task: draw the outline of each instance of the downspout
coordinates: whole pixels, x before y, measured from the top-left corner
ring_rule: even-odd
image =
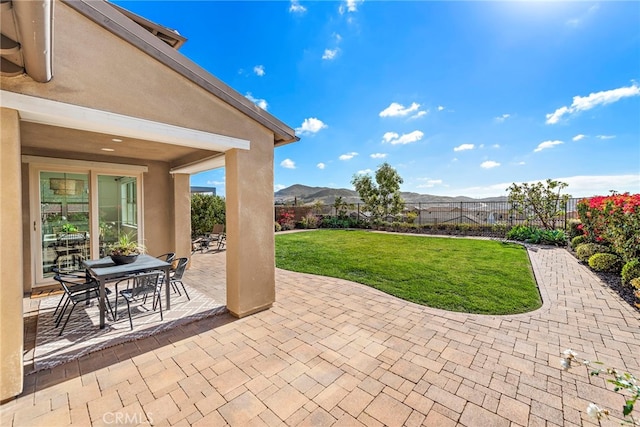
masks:
[[[53,76],[52,69],[53,0],[13,0],[13,11],[23,55],[25,72],[35,81],[45,83],[51,80]]]

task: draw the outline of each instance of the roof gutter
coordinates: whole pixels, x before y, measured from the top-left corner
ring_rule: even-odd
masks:
[[[53,19],[53,0],[13,0],[12,4],[15,22],[21,44],[25,71],[34,80],[41,83],[49,82],[53,78],[52,63],[52,41]]]

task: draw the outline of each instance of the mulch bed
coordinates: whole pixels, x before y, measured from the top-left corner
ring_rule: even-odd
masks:
[[[640,312],[640,308],[636,304],[636,298],[634,294],[634,290],[631,286],[622,284],[620,273],[598,272],[591,270],[596,276],[598,276],[603,283],[615,292],[636,311]],[[589,268],[588,264],[578,260],[582,264]],[[573,250],[569,250],[571,254],[575,256],[575,252]]]
[[[640,313],[640,307],[636,306],[636,299],[633,288],[628,285],[623,285],[621,279],[620,274],[610,273],[594,272],[607,286],[619,294],[619,296],[633,308]]]

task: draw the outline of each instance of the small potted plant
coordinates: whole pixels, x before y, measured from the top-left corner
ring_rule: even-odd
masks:
[[[139,255],[145,253],[146,249],[144,245],[132,239],[132,237],[128,234],[122,234],[117,241],[110,245],[108,253],[114,263],[118,265],[131,263],[135,261]]]

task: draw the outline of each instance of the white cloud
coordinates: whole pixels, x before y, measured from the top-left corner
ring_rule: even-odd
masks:
[[[339,12],[340,14],[344,14],[346,12],[350,12],[352,13],[357,11],[358,3],[360,3],[364,0],[345,0],[339,7]]]
[[[611,189],[622,193],[626,192],[635,193],[640,192],[640,174],[632,174],[628,175],[592,176],[577,176],[561,178],[556,179],[569,184],[565,192],[569,193],[574,197],[588,197],[598,195],[607,195]]]
[[[211,185],[220,186],[225,185],[225,181],[224,180],[222,181],[207,181],[206,183],[207,185]]]
[[[630,175],[588,176],[552,177],[551,179],[567,183],[568,187],[563,191],[573,197],[589,197],[599,195],[607,195],[611,189],[621,193],[627,192],[636,193],[640,192],[640,175],[636,174],[628,174]],[[480,186],[447,190],[443,195],[457,196],[462,195],[480,198],[484,197],[507,196],[506,190],[513,182],[505,182],[484,186]],[[544,182],[544,178],[538,181],[528,181],[529,185],[539,182]]]
[[[305,119],[300,127],[296,128],[295,131],[301,135],[308,135],[317,133],[321,130],[328,127],[327,125],[320,120],[316,118],[311,117]]]
[[[545,149],[551,148],[557,145],[563,144],[563,141],[555,140],[550,140],[540,143],[534,150],[534,152],[539,152]]]
[[[493,161],[487,160],[489,161],[482,162],[480,166],[485,169],[489,169],[494,168],[500,166],[500,163]]]
[[[502,115],[495,118],[495,121],[501,123],[503,122],[507,119],[511,117],[511,115],[509,114],[502,114]]]
[[[372,173],[372,170],[370,169],[363,169],[365,170],[361,170],[357,171],[357,174],[360,175],[364,175]]]
[[[523,165],[527,164],[523,161],[521,161],[516,164],[518,165]]]
[[[290,4],[289,11],[293,13],[303,13],[307,10],[305,6],[300,5],[298,0],[291,0]]]
[[[321,162],[316,165],[318,169],[322,169],[321,170],[325,169],[326,165],[323,163]]]
[[[265,110],[267,110],[268,106],[268,104],[266,100],[253,97],[251,93],[247,92],[248,93],[244,96],[259,107]]]
[[[385,153],[374,153],[370,155],[371,158],[376,159],[382,159],[387,157],[387,154]]]
[[[281,184],[275,184],[274,187],[274,192],[276,192],[285,188],[286,188],[286,186]]]
[[[336,56],[339,51],[339,49],[337,48],[335,49],[325,49],[325,50],[322,57],[323,60],[333,60]]]
[[[473,144],[462,144],[454,148],[453,151],[455,152],[469,150],[473,150],[475,147],[475,145]]]
[[[583,134],[579,134],[575,136],[571,139],[576,142],[579,141],[585,138],[587,136]]]
[[[501,148],[500,147],[500,145],[498,144],[494,144],[493,143],[492,148],[497,149]]]
[[[610,90],[592,93],[585,97],[577,96],[573,96],[573,101],[570,107],[564,106],[557,109],[554,113],[550,113],[546,115],[546,124],[552,124],[558,123],[562,117],[568,114],[573,114],[577,112],[586,111],[600,105],[605,105],[616,102],[623,98],[636,96],[640,96],[640,86],[634,83],[633,85]]]
[[[254,73],[258,76],[264,76],[266,73],[263,65],[255,65],[253,69]]]
[[[339,156],[339,160],[340,160],[344,161],[349,160],[358,155],[358,153],[356,152],[351,152]]]
[[[399,134],[398,134],[394,132],[386,132],[383,136],[383,142],[389,142],[399,137]]]
[[[422,179],[426,182],[424,184],[420,184],[415,187],[420,188],[431,188],[437,185],[441,185],[444,181],[440,179]]]
[[[575,18],[570,19],[566,21],[566,25],[575,28],[580,26],[584,21],[588,19],[589,16],[599,9],[599,5],[597,4],[592,5],[587,11],[580,16]]]
[[[405,116],[409,114],[419,110],[420,104],[413,102],[410,107],[404,107],[404,105],[394,102],[392,102],[388,107],[379,113],[379,117],[390,117]]]
[[[428,114],[429,111],[427,110],[422,110],[424,111],[419,111],[415,114],[408,118],[411,120],[419,118],[424,116]]]
[[[295,162],[288,158],[286,159],[284,159],[280,164],[281,167],[289,169],[296,169]]]
[[[613,139],[617,136],[613,135],[597,135],[596,138],[603,140]]]
[[[400,135],[394,132],[388,132],[383,135],[383,142],[390,143],[394,145],[402,144],[401,145],[412,143],[421,140],[424,135],[424,133],[420,131],[416,130],[407,134]]]
[[[437,107],[438,111],[442,111],[445,110],[446,107],[440,105],[440,106]]]

